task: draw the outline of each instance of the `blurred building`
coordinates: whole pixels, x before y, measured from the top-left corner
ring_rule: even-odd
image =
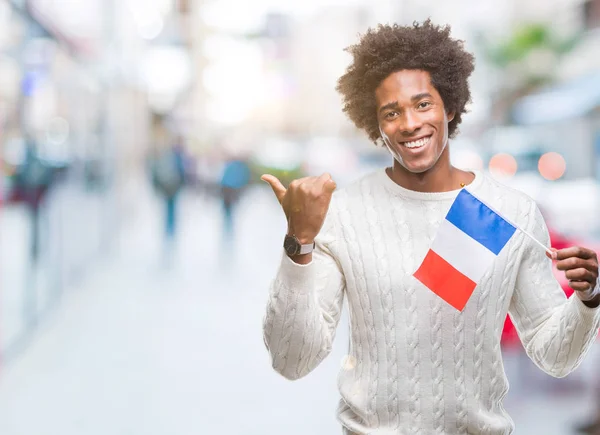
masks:
[[[184,2],[155,1],[151,2],[91,0],[84,2],[30,0],[26,1],[0,1],[0,138],[2,142],[3,182],[2,232],[9,235],[2,247],[2,282],[0,324],[0,352],[8,354],[18,343],[60,299],[62,291],[83,274],[117,237],[121,223],[133,215],[132,198],[139,192],[139,178],[143,177],[144,161],[151,140],[150,121],[154,112],[170,110],[175,99],[189,81],[190,71],[186,62],[187,47],[182,57],[180,46],[186,42],[185,34],[177,38],[168,35],[168,23],[182,16],[186,7]],[[25,164],[30,148],[44,166],[67,168],[66,173],[41,203],[39,262],[33,264],[27,252],[28,241],[37,234],[28,222],[27,209],[19,197],[13,174]],[[183,32],[190,27],[176,21],[173,26]],[[177,80],[172,81],[174,67]],[[150,72],[164,74],[158,78]]]
[[[573,26],[580,31],[577,41],[572,50],[565,54],[554,66],[555,81],[519,99],[510,110],[511,121],[520,126],[535,140],[545,145],[545,150],[556,151],[564,155],[567,162],[567,171],[564,175],[569,178],[600,177],[598,154],[600,147],[600,118],[597,113],[600,102],[600,62],[597,55],[600,48],[600,2],[594,1],[571,2],[568,6],[563,6],[565,12],[560,14],[573,17]]]

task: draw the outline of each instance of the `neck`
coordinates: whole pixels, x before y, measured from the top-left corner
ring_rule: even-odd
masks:
[[[445,192],[459,189],[463,186],[468,184],[472,181],[474,177],[472,173],[460,170],[451,165],[449,161],[445,162],[439,161],[435,166],[424,172],[420,173],[414,173],[410,172],[394,159],[393,168],[388,168],[388,173],[391,179],[398,184],[406,189],[421,192],[425,192],[429,193],[436,192]]]

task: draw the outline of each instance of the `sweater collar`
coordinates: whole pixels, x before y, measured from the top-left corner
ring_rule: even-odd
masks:
[[[394,182],[388,175],[385,168],[382,168],[378,174],[386,188],[386,189],[392,193],[412,199],[429,201],[434,200],[441,200],[454,199],[462,188],[450,191],[442,192],[420,192],[407,189]],[[465,187],[472,191],[476,190],[482,182],[483,174],[478,170],[469,169],[467,170],[475,175],[475,177],[473,181]]]

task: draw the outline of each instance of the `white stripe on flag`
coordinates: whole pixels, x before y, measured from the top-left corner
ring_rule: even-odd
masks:
[[[449,220],[444,219],[441,224],[431,247],[432,250],[460,272],[477,284],[483,275],[496,258],[495,254],[452,224]]]

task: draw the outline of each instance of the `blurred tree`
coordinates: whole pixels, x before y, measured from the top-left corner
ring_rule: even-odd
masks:
[[[487,62],[500,75],[499,83],[492,95],[492,123],[506,123],[509,119],[509,110],[517,99],[555,81],[564,55],[572,51],[582,39],[582,32],[574,32],[568,35],[559,34],[552,26],[542,23],[527,23],[519,26],[505,39],[499,41],[488,37],[482,32],[476,38]]]

